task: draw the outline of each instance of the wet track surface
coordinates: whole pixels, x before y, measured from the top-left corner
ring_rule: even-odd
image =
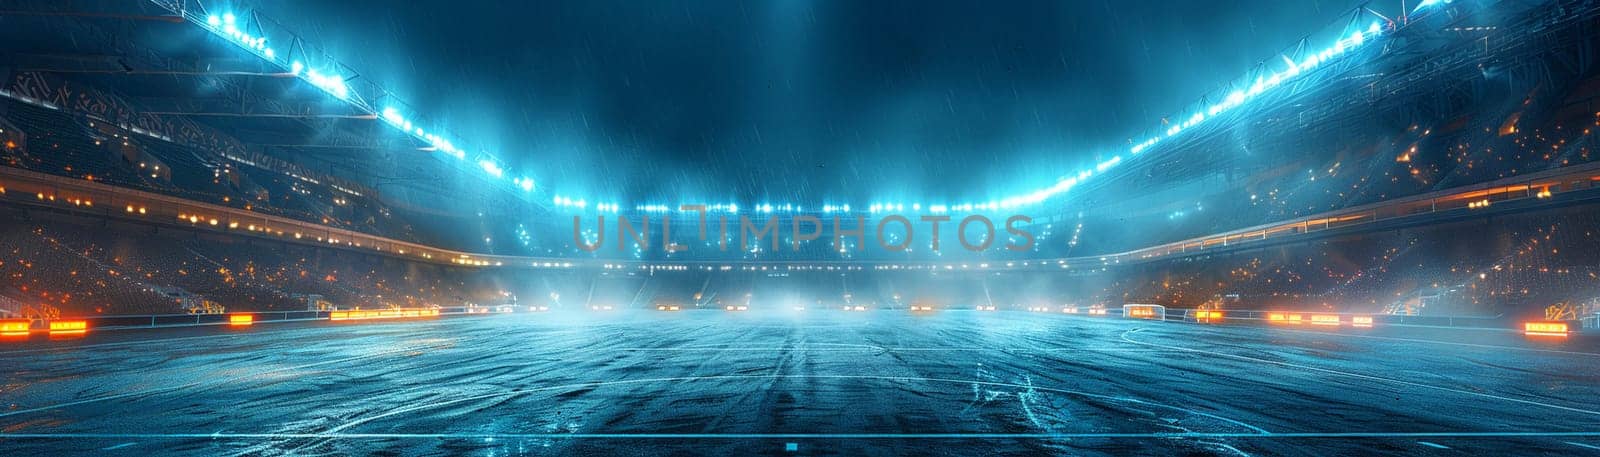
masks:
[[[233,329],[215,327],[97,332],[81,340],[0,345],[0,455],[105,455],[162,453],[196,455],[488,455],[607,454],[642,455],[1096,454],[1137,455],[1530,454],[1568,455],[1600,452],[1600,350],[1591,338],[1541,342],[1503,331],[1220,326],[1006,312],[948,311],[922,316],[890,311],[856,313],[813,311],[801,316],[695,311],[641,312],[604,315],[521,314],[390,322],[296,323]]]

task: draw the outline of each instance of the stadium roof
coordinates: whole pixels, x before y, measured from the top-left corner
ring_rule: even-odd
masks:
[[[331,45],[299,37],[295,27],[248,6],[195,1],[161,1],[97,6],[41,4],[37,11],[108,16],[134,20],[94,27],[108,40],[52,40],[47,30],[13,29],[11,37],[30,46],[19,62],[110,87],[156,113],[186,116],[226,130],[248,144],[317,169],[362,182],[407,201],[467,193],[495,202],[498,188],[528,194],[535,205],[567,210],[654,211],[690,202],[720,205],[723,210],[840,212],[997,210],[1040,203],[1130,161],[1167,138],[1226,114],[1229,109],[1290,82],[1319,63],[1341,58],[1398,26],[1403,12],[1316,4],[1278,10],[1266,5],[1242,13],[1215,10],[1214,23],[1194,24],[1172,16],[1165,4],[1108,5],[1095,21],[1112,19],[1113,35],[1087,45],[1028,35],[1066,23],[1083,27],[1060,11],[1004,38],[1022,46],[1001,57],[998,49],[970,49],[935,30],[899,30],[889,18],[869,19],[902,35],[900,48],[928,47],[963,58],[991,54],[995,62],[901,62],[896,66],[853,62],[858,68],[817,69],[792,66],[778,73],[788,86],[800,78],[826,79],[828,71],[900,71],[882,78],[882,90],[900,94],[909,109],[872,114],[879,122],[920,124],[897,132],[866,133],[867,127],[832,124],[831,118],[849,111],[806,105],[807,113],[749,120],[749,132],[730,132],[725,125],[699,128],[704,148],[725,151],[639,150],[663,138],[627,140],[610,131],[602,139],[619,147],[583,146],[567,153],[551,153],[569,132],[544,126],[510,138],[474,136],[487,130],[457,119],[464,101],[428,97],[428,106],[413,105],[378,82],[412,78],[403,85],[418,87],[471,80],[478,68],[435,69],[426,62],[445,61],[431,48],[412,54],[401,46],[377,46],[376,54],[401,55],[424,64],[402,74],[369,76],[341,59],[377,60],[351,51],[348,42],[370,40],[359,20],[346,30],[318,30]],[[1173,114],[1135,122],[1129,113],[1180,106],[1196,92],[1156,91],[1127,98],[1136,110],[1066,103],[1078,97],[1049,98],[1088,85],[1106,89],[1108,79],[1154,81],[1178,87],[1214,87],[1217,79],[1170,71],[1166,68],[1237,68],[1240,53],[1259,62],[1242,77]],[[1190,41],[1188,53],[1147,49],[1156,32],[1142,29],[1172,23],[1201,28],[1222,43],[1259,42],[1259,36],[1301,36],[1332,20],[1334,33],[1315,34],[1279,53],[1235,52],[1218,57],[1192,50],[1216,46]],[[723,66],[663,75],[662,80],[693,88],[680,78],[798,59],[801,50],[839,52],[840,45],[818,36],[863,24],[834,24],[818,17],[790,26],[788,52],[736,60]],[[1033,74],[1033,86],[929,95],[912,84],[932,67],[979,64],[973,78],[942,82],[964,90],[987,84],[987,71]],[[1160,64],[1125,76],[1082,59],[1129,53],[1115,38],[1141,41],[1143,60]],[[1052,106],[1057,118],[1111,117],[1121,133],[1088,135],[1076,125],[1043,120],[1040,108]],[[631,20],[663,32],[684,27],[667,12],[642,7]],[[976,118],[1026,109],[1034,112],[1029,133]],[[389,8],[389,19],[412,25],[418,15],[474,12],[428,6]],[[271,12],[300,21],[338,9],[310,5],[270,4]],[[697,127],[659,127],[672,113],[632,113],[604,120],[649,118],[648,129],[680,133]],[[663,98],[594,108],[597,122],[610,110],[659,110]],[[992,69],[988,66],[1026,64],[1053,50],[1061,68]],[[790,92],[802,97],[828,95],[825,82],[810,89],[755,87],[756,92]],[[799,149],[828,142],[874,145],[874,150]],[[1006,35],[1006,24],[978,23],[971,34]],[[777,39],[778,31],[740,28],[751,40]],[[944,132],[927,129],[950,121],[984,124]],[[883,55],[850,57],[904,58],[905,49],[876,46]],[[543,69],[509,67],[493,70],[536,77]],[[496,98],[511,87],[464,88]],[[623,71],[621,85],[656,86]],[[1256,24],[1266,15],[1294,19],[1286,24]],[[836,13],[829,7],[789,12],[814,16]],[[490,117],[509,117],[503,105],[487,104]],[[573,166],[560,162],[574,154],[593,156]],[[938,6],[932,15],[960,13],[960,7]],[[923,105],[942,99],[950,115]],[[618,82],[602,76],[593,85],[610,89]],[[833,140],[795,141],[800,132]],[[526,49],[540,49],[527,38],[511,41]],[[1026,146],[1020,137],[1054,137]],[[760,101],[763,110],[784,106],[782,102]],[[817,131],[816,118],[829,118],[827,130]],[[753,20],[748,12],[718,20]],[[554,11],[550,16],[579,15],[587,11]],[[644,57],[635,69],[661,63]],[[1431,4],[1406,7],[1423,14]],[[728,150],[728,140],[750,149]],[[335,57],[330,47],[352,55]],[[410,34],[396,24],[398,38]],[[588,123],[588,111],[574,113]]]

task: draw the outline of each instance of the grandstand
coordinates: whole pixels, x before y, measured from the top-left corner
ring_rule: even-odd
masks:
[[[61,2],[21,0],[0,8],[0,238],[0,345],[28,346],[0,355],[19,363],[1,392],[21,392],[0,417],[0,452],[49,453],[81,438],[103,452],[141,444],[203,455],[221,449],[191,446],[229,424],[150,419],[176,431],[135,431],[116,418],[135,411],[221,409],[206,388],[247,399],[249,432],[216,432],[230,454],[457,453],[554,445],[568,453],[624,453],[650,438],[681,452],[866,454],[916,452],[913,440],[950,441],[950,453],[1006,452],[1311,453],[1417,453],[1462,446],[1480,452],[1596,450],[1592,384],[1570,379],[1590,372],[1600,299],[1600,104],[1600,2],[1585,0],[1375,1],[1324,17],[1332,24],[1271,56],[1197,100],[1098,151],[1016,156],[1044,171],[998,189],[978,178],[919,189],[886,170],[831,170],[769,132],[799,188],[763,187],[766,168],[735,176],[683,177],[656,166],[671,153],[593,154],[617,165],[576,171],[510,139],[462,136],[468,121],[430,118],[441,101],[386,88],[394,76],[349,65],[258,5],[182,0]],[[48,377],[116,355],[111,348],[148,343],[151,357],[193,357],[221,337],[241,339],[211,371],[190,363],[145,381],[115,370],[83,370],[86,382],[114,386],[199,382],[130,393],[130,402],[73,416],[61,392],[109,402],[123,394]],[[324,377],[305,368],[391,354],[418,355]],[[548,401],[571,406],[495,417],[457,408]],[[238,388],[209,380],[267,379],[301,372],[322,384]],[[992,221],[986,250],[966,249],[968,215]],[[616,384],[659,394],[618,413]],[[364,425],[429,407],[444,412],[389,428]],[[339,415],[340,399],[369,396],[382,408]],[[741,218],[777,227],[745,248]],[[1307,424],[1277,412],[1350,408]],[[1345,398],[1315,376],[1356,378]],[[258,407],[290,397],[310,413]],[[953,175],[975,165],[930,163],[925,167]],[[746,169],[705,160],[706,173]],[[728,147],[722,138],[700,138],[705,149]],[[1485,432],[1470,417],[1495,417]],[[78,347],[90,361],[65,360]],[[1027,233],[1027,249],[1006,249]],[[928,217],[947,217],[932,234]],[[702,391],[686,384],[727,382]],[[224,325],[238,333],[203,334]]]
[[[1562,2],[1554,9],[1516,2],[1452,5],[1362,27],[1363,19],[1339,26],[1340,47],[1364,45],[1315,69],[1296,62],[1317,56],[1304,42],[1284,53],[1283,60],[1307,68],[1295,84],[1263,92],[1259,102],[1214,104],[1211,119],[1137,148],[1126,164],[1116,160],[1053,204],[1030,212],[1040,241],[1027,252],[902,251],[833,248],[830,237],[798,242],[800,249],[748,250],[699,249],[686,258],[638,248],[584,252],[560,236],[576,199],[557,195],[555,208],[521,195],[522,177],[507,188],[469,186],[457,180],[379,177],[392,172],[354,163],[392,162],[409,148],[451,151],[454,144],[381,125],[403,117],[368,100],[377,85],[348,86],[343,97],[276,57],[217,71],[195,71],[135,39],[121,69],[74,56],[98,53],[113,43],[35,39],[127,23],[212,44],[196,51],[213,60],[237,56],[226,34],[198,4],[157,2],[140,6],[108,5],[116,20],[82,21],[42,4],[8,32],[31,56],[15,64],[4,93],[5,160],[12,168],[85,181],[76,185],[85,196],[125,188],[178,199],[187,209],[166,208],[178,223],[135,230],[163,232],[179,227],[258,230],[310,244],[370,248],[389,257],[432,263],[503,268],[631,269],[647,275],[670,274],[674,264],[696,271],[891,271],[1044,270],[1120,284],[1135,280],[1130,271],[1198,265],[1216,272],[1239,269],[1212,259],[1244,256],[1239,249],[1300,249],[1324,237],[1493,217],[1501,207],[1464,216],[1449,209],[1533,196],[1549,208],[1587,201],[1585,173],[1600,112],[1585,105],[1594,87],[1590,73],[1560,64],[1581,49],[1595,11],[1585,2]],[[148,278],[130,289],[178,288],[238,309],[279,309],[290,295],[319,294],[371,306],[354,291],[267,287],[237,296],[221,285]],[[231,113],[224,100],[185,100],[168,96],[194,84],[247,84],[241,106],[268,111]],[[1230,290],[1212,287],[1188,292],[1098,291],[1090,301],[1115,301],[1132,295],[1189,307]],[[996,302],[982,280],[960,280],[933,296],[952,303]],[[853,214],[847,205],[824,205],[809,212],[821,221],[862,213],[867,227],[896,204],[861,205]],[[1419,241],[1380,234],[1364,238],[1373,252],[1411,252]],[[594,208],[622,219],[652,217],[694,222],[647,205],[634,214],[598,203]],[[1355,275],[1343,288],[1394,279],[1369,277],[1387,268],[1366,257]],[[1575,291],[1512,306],[1520,312],[1588,298]],[[170,311],[130,297],[127,305],[67,306],[74,313],[115,309]],[[196,252],[196,260],[157,260],[131,268],[173,272],[178,264],[217,263]],[[439,195],[465,195],[495,211],[440,204]],[[14,191],[26,215],[55,200]],[[1456,196],[1496,183],[1511,191],[1476,200]],[[1264,293],[1313,301],[1325,293],[1312,288]],[[604,297],[602,301],[684,301],[670,285],[661,299]],[[452,163],[448,154],[419,161],[411,174]],[[1273,279],[1240,270],[1234,279],[1251,288]],[[1493,268],[1485,265],[1417,266],[1443,273]],[[147,217],[147,203],[102,204],[105,214],[120,206]],[[1385,300],[1368,297],[1347,306],[1398,308]],[[1358,226],[1311,234],[1311,222]],[[1502,250],[1483,254],[1496,261],[1518,254],[1502,240]],[[270,226],[281,223],[241,213],[275,217],[296,225],[294,233]],[[753,213],[775,217],[772,204],[747,204]],[[1398,292],[1401,297],[1437,297],[1420,289]],[[1453,301],[1464,313],[1484,300]],[[777,242],[787,248],[796,234],[780,231]],[[286,262],[269,268],[295,272],[304,266]],[[1259,69],[1246,82],[1281,74]],[[348,152],[342,158],[315,151],[326,147]],[[1424,200],[1436,215],[1419,213],[1414,203]],[[10,286],[12,299],[22,299],[21,282]],[[1283,272],[1254,258],[1246,265]],[[627,285],[638,295],[659,287]],[[315,57],[313,51],[298,51],[295,62]],[[1486,35],[1498,38],[1490,48],[1478,45]],[[1484,310],[1504,311],[1506,303],[1490,303]],[[236,215],[212,223],[218,210]],[[1473,87],[1435,81],[1477,81]],[[258,16],[249,27],[271,28]]]
[[[1168,140],[1139,147],[1144,154],[1083,181],[1062,202],[1032,213],[1040,243],[1030,252],[937,252],[933,255],[833,248],[828,239],[800,242],[801,250],[699,251],[690,259],[633,249],[584,253],[558,235],[574,199],[558,196],[556,209],[517,194],[520,187],[479,189],[471,200],[502,206],[490,213],[431,202],[417,195],[459,195],[467,188],[430,188],[451,180],[376,178],[386,171],[354,166],[405,154],[405,141],[435,139],[378,125],[395,117],[365,100],[331,93],[272,58],[225,71],[192,71],[148,48],[130,53],[142,59],[121,70],[71,56],[101,51],[108,43],[32,39],[101,28],[118,21],[83,21],[47,14],[24,16],[10,38],[29,45],[29,60],[16,63],[4,93],[5,163],[14,168],[85,181],[85,193],[125,188],[342,231],[349,239],[334,243],[332,233],[314,239],[344,246],[407,243],[414,260],[501,267],[641,268],[653,274],[676,261],[703,270],[914,269],[1067,266],[1069,276],[1120,274],[1111,267],[1160,256],[1188,265],[1234,249],[1223,234],[1218,251],[1205,236],[1237,232],[1239,242],[1252,241],[1249,229],[1309,220],[1348,222],[1356,210],[1415,201],[1417,196],[1462,195],[1495,181],[1527,186],[1480,202],[1553,192],[1539,177],[1572,174],[1591,161],[1591,126],[1600,125],[1600,111],[1586,105],[1595,86],[1590,73],[1560,64],[1582,48],[1594,10],[1585,2],[1559,2],[1559,9],[1506,2],[1415,11],[1402,22],[1380,21],[1365,31],[1353,20],[1358,45],[1382,36],[1382,47],[1356,47],[1354,56],[1328,62],[1258,102],[1239,105]],[[214,44],[227,44],[196,4],[155,2],[118,13],[121,21]],[[268,85],[244,92],[246,105],[283,111],[223,115],[222,100],[186,100],[160,96],[199,83]],[[226,297],[233,307],[274,309],[271,299],[322,290],[280,290]],[[1225,290],[1143,295],[1191,306]],[[1377,252],[1401,252],[1422,241],[1368,238]],[[1573,204],[1584,200],[1585,182],[1575,181],[1555,188]],[[222,291],[230,288],[160,281],[138,288],[169,287]],[[1422,226],[1464,217],[1421,215],[1403,225]],[[1303,42],[1282,57],[1292,64],[1314,54]],[[828,221],[849,205],[826,205],[812,214]],[[171,11],[196,24],[176,24],[145,13]],[[965,283],[947,301],[977,302]],[[238,54],[227,46],[207,46],[208,59]],[[351,150],[348,159],[307,151],[327,147]],[[1289,232],[1315,244],[1309,225]],[[656,208],[644,208],[615,218],[649,217]],[[864,224],[873,224],[879,208],[905,205],[869,206]],[[1438,198],[1429,197],[1429,212],[1447,213]],[[1584,296],[1552,296],[1549,303],[1583,301]],[[1270,293],[1317,297],[1313,289]],[[1517,253],[1504,250],[1484,254],[1501,260]],[[257,104],[270,91],[293,93]],[[750,204],[756,213],[772,213],[772,205]],[[175,210],[180,223],[198,211]],[[1514,306],[1532,309],[1549,305],[1535,301]],[[1384,281],[1370,276],[1375,264],[1357,282]],[[522,218],[541,222],[509,224],[500,220]],[[1362,306],[1390,306],[1368,297]],[[1479,46],[1486,35],[1497,38],[1490,47]],[[206,227],[210,214],[188,225]],[[1458,86],[1439,81],[1469,81],[1476,85]],[[421,164],[452,162],[447,155]],[[1400,296],[1435,296],[1415,290]],[[332,144],[310,141],[311,132]],[[45,14],[60,6],[37,5]],[[1487,219],[1498,211],[1476,211]],[[1261,228],[1263,242],[1274,231]]]

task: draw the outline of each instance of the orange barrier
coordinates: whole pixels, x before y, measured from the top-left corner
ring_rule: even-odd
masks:
[[[1193,313],[1193,318],[1198,322],[1204,323],[1219,322],[1224,319],[1224,315],[1222,311],[1216,310],[1195,310]]]
[[[83,335],[87,333],[87,321],[81,320],[57,320],[49,322],[49,335],[53,337],[60,336],[70,336]]]
[[[1147,305],[1125,305],[1124,307],[1125,315],[1130,318],[1149,319],[1156,319],[1158,316],[1157,308],[1155,306]]]
[[[334,321],[383,319],[389,319],[439,316],[439,310],[435,309],[386,309],[384,310],[358,310],[332,311],[329,315],[329,320]]]
[[[1346,324],[1340,314],[1312,314],[1308,316],[1302,313],[1284,312],[1271,312],[1266,314],[1266,321],[1270,324],[1299,324],[1308,323],[1321,326],[1340,326]],[[1354,315],[1349,318],[1349,324],[1354,327],[1367,328],[1374,327],[1374,318],[1370,316]]]
[[[1274,313],[1268,313],[1267,317],[1268,323],[1289,324],[1300,324],[1304,322],[1303,320],[1304,316],[1300,313],[1292,313],[1276,312]],[[1337,321],[1337,316],[1334,314],[1335,326]]]
[[[31,320],[27,319],[6,319],[0,321],[0,337],[6,337],[10,338],[19,337],[25,337],[29,336],[31,327]]]
[[[1567,323],[1563,322],[1536,321],[1524,323],[1524,334],[1532,336],[1555,336],[1564,337],[1569,335],[1569,327]]]
[[[252,326],[254,321],[253,314],[233,314],[229,315],[228,324],[231,326]]]

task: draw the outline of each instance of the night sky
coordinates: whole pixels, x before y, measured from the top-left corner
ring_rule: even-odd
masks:
[[[284,0],[255,5],[366,75],[393,89],[472,150],[486,149],[538,178],[545,191],[637,202],[648,199],[819,202],[829,199],[993,198],[994,193],[1044,185],[1117,152],[1184,107],[1317,29],[1344,19],[1357,2],[1344,0],[1252,0],[1233,2],[1110,0],[1079,2],[779,1],[687,1],[435,2]]]

